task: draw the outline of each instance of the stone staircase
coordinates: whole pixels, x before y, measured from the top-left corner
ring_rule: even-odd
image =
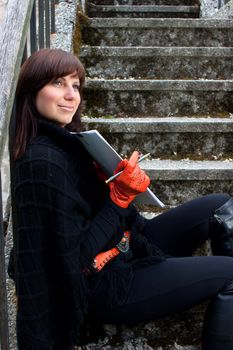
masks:
[[[97,128],[122,155],[129,155],[135,148],[144,153],[150,152],[152,160],[143,161],[142,165],[150,175],[152,182],[151,187],[162,201],[169,206],[174,205],[203,194],[226,191],[233,194],[233,150],[231,144],[233,132],[233,59],[233,20],[197,19],[199,6],[197,0],[162,0],[158,1],[148,0],[143,1],[135,0],[91,0],[87,11],[89,18],[82,25],[82,44],[80,56],[86,67],[88,79],[86,90],[86,123],[89,128]]]
[[[87,7],[88,17],[80,18],[82,43],[79,56],[86,68],[88,78],[85,91],[86,103],[84,122],[88,129],[98,129],[122,156],[127,156],[136,149],[143,153],[151,152],[151,159],[140,163],[151,177],[151,188],[162,201],[169,207],[204,194],[215,192],[227,192],[233,195],[233,149],[232,145],[233,123],[233,20],[199,19],[199,1],[192,0],[90,0]],[[203,310],[202,306],[193,309],[187,313],[136,328],[125,333],[125,329],[110,330],[110,336],[116,343],[110,342],[110,349],[129,349],[123,345],[130,338],[147,339],[142,347],[131,344],[129,348],[148,349],[194,349],[194,347],[171,347],[176,342],[187,344],[198,344],[200,339]],[[148,208],[143,209],[158,212],[157,208]],[[87,349],[97,349],[96,344]],[[99,348],[105,348],[103,344]]]

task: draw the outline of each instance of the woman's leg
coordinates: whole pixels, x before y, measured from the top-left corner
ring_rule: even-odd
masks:
[[[127,301],[124,305],[108,308],[106,302],[110,288],[107,281],[103,279],[90,300],[90,312],[96,314],[102,314],[101,321],[105,323],[124,323],[131,324],[153,320],[186,310],[208,299],[212,299],[205,321],[205,328],[203,344],[203,350],[233,350],[232,332],[233,334],[233,321],[229,325],[229,320],[233,320],[233,293],[231,289],[233,277],[233,258],[220,256],[196,257],[188,257],[197,248],[209,238],[210,232],[209,220],[215,210],[229,200],[229,195],[210,195],[194,200],[160,215],[146,224],[144,233],[150,241],[158,246],[165,252],[175,256],[160,263],[135,270],[131,288]],[[224,336],[228,344],[224,349],[219,345],[212,349],[212,344],[222,344],[222,328],[225,332]],[[222,310],[228,310],[227,318],[222,317]],[[216,305],[220,306],[216,314]],[[224,320],[218,324],[218,319]]]
[[[212,228],[211,218],[213,217],[214,211],[220,207],[229,200],[230,196],[226,194],[212,194],[192,200],[165,212],[150,220],[148,220],[144,228],[143,233],[151,243],[155,244],[163,251],[173,256],[191,256],[195,250],[203,244],[210,237]]]
[[[130,292],[127,301],[124,305],[114,307],[110,309],[105,305],[108,298],[109,284],[104,279],[90,301],[91,309],[96,313],[102,314],[102,321],[106,323],[122,323],[131,324],[158,319],[172,314],[186,310],[216,295],[227,284],[233,279],[233,258],[229,257],[221,257],[210,256],[206,257],[168,258],[166,261],[142,268],[140,268],[135,271]]]

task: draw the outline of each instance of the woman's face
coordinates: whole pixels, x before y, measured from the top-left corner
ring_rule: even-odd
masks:
[[[36,107],[39,113],[45,118],[55,122],[61,126],[64,127],[71,122],[73,117],[79,106],[80,102],[80,98],[79,87],[80,83],[76,72],[59,78],[47,84],[37,93],[36,98]]]

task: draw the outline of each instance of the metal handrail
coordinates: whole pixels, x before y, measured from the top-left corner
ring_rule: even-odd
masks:
[[[27,49],[26,54],[24,58],[25,59],[33,52],[41,48],[50,47],[50,36],[55,33],[55,8],[59,1],[60,0],[35,0],[32,12],[30,23],[29,34],[30,32],[30,38],[27,42]]]
[[[0,45],[1,49],[0,54],[0,114],[0,170],[2,165],[2,159],[8,133],[9,122],[13,107],[16,84],[21,64],[33,52],[44,47],[50,47],[50,34],[55,33],[55,5],[59,3],[59,0],[8,0],[4,18],[0,30]],[[1,350],[9,350],[9,337],[8,314],[7,302],[5,254],[5,242],[3,226],[2,185],[0,181],[0,346]],[[1,181],[1,171],[0,173],[0,179]]]

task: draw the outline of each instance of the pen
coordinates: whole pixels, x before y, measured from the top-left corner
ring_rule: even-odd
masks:
[[[107,184],[119,176],[123,171],[123,170],[119,172],[112,176],[106,180],[105,181],[106,185]],[[145,159],[146,158],[151,154],[149,153],[146,154],[139,158],[138,163]]]

